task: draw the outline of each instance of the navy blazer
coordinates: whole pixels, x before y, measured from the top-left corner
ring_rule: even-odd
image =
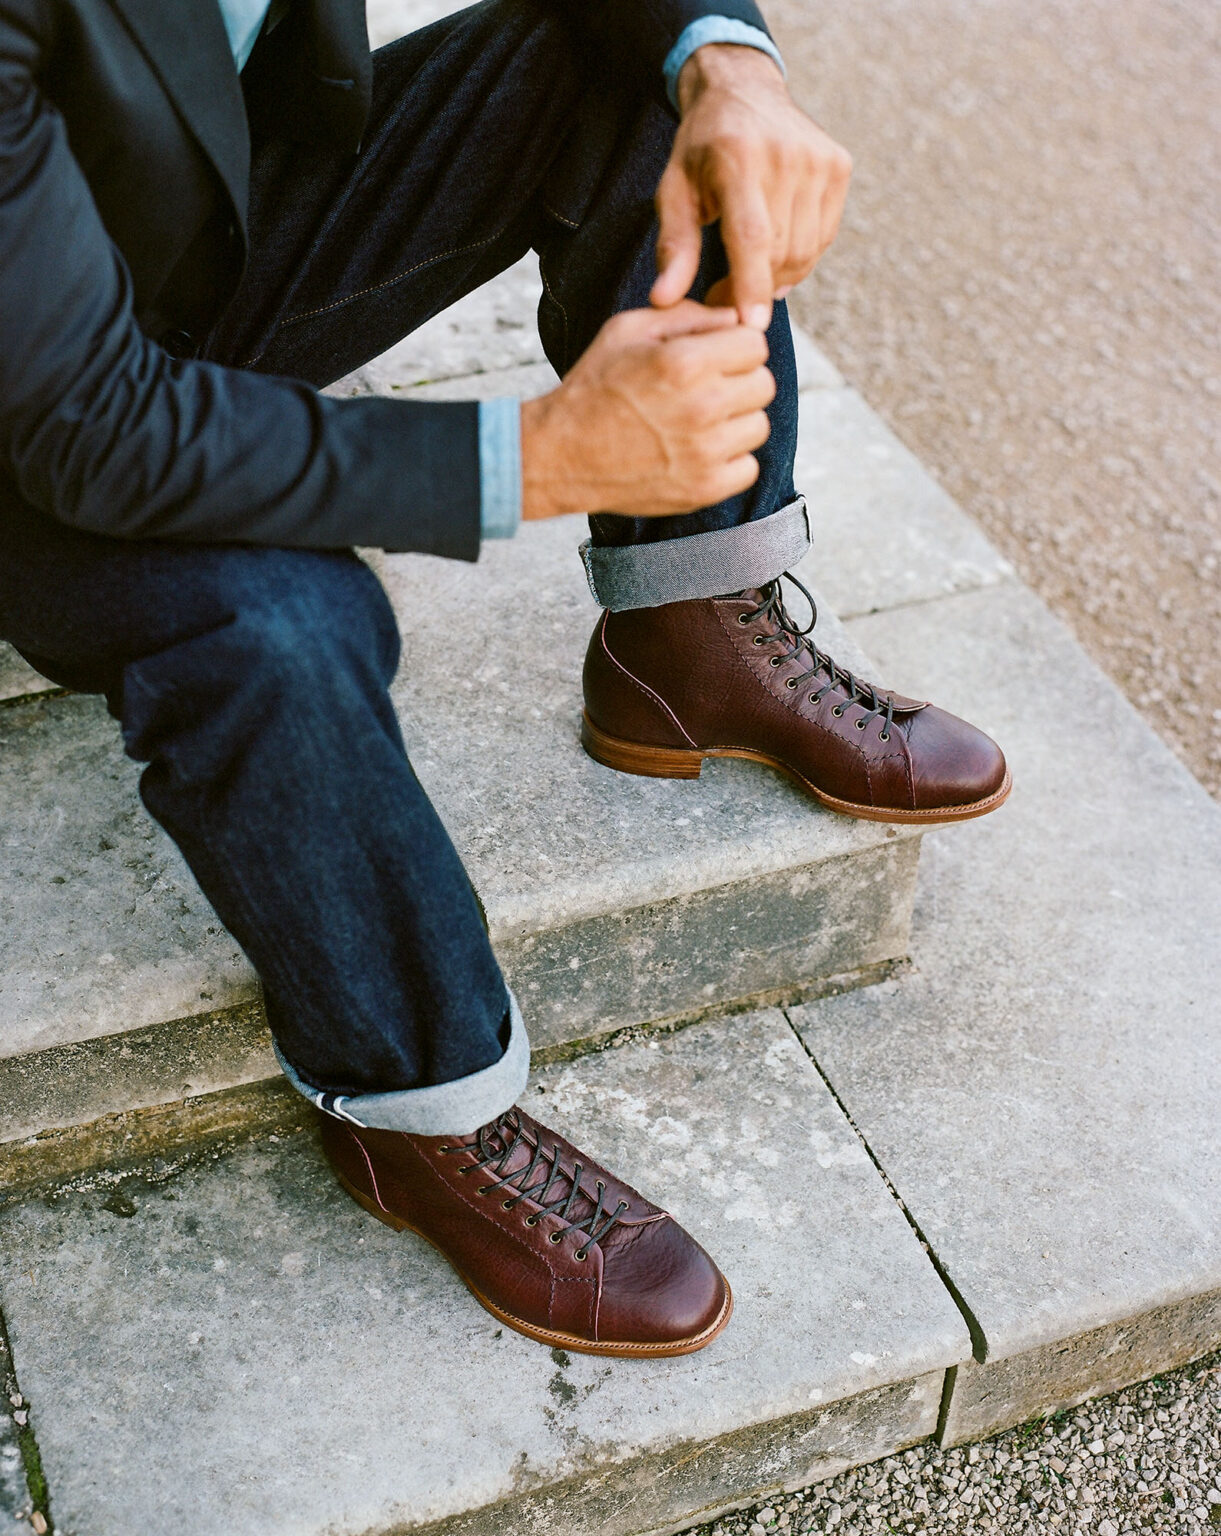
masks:
[[[332,547],[364,543],[474,559],[479,543],[476,405],[330,399],[299,381],[214,365],[191,355],[237,288],[245,256],[250,139],[241,89],[216,0],[0,0],[0,559],[6,506],[22,505],[81,529],[114,536]],[[371,69],[363,0],[296,0],[297,55],[276,108],[289,133],[356,149],[369,108]],[[704,14],[730,15],[764,29],[753,0],[551,0],[634,59],[663,100],[662,60],[685,27]]]

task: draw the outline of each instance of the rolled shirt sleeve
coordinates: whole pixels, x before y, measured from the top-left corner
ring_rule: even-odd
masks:
[[[756,48],[771,57],[782,73],[786,73],[782,56],[772,39],[760,29],[740,20],[721,15],[709,15],[693,21],[683,31],[667,55],[663,65],[663,73],[667,94],[672,105],[677,109],[677,79],[684,65],[698,48],[711,44],[734,44]]]

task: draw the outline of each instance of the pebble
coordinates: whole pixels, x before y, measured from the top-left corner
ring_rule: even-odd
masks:
[[[944,1451],[929,1443],[806,1489],[783,1504],[784,1528],[776,1499],[693,1530],[689,1536],[776,1536],[782,1528],[793,1536],[1007,1536],[1216,1536],[1221,1529],[1221,1357],[1221,1353],[1181,1370],[1016,1429],[978,1445]]]

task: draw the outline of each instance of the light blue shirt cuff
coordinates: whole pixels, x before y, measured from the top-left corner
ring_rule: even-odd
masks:
[[[739,20],[717,15],[709,15],[694,21],[685,28],[664,61],[663,72],[667,93],[672,105],[678,108],[676,92],[678,75],[686,62],[697,49],[708,44],[727,43],[753,47],[768,54],[781,70],[782,74],[786,73],[782,57],[772,39],[763,31]]]
[[[522,487],[520,420],[520,401],[510,397],[480,401],[478,408],[478,434],[481,504],[481,535],[484,539],[514,537],[521,519]]]

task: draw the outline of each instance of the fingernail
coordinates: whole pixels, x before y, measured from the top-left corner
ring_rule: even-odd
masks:
[[[760,305],[754,305],[747,308],[745,315],[745,324],[763,331],[769,327],[771,317],[770,306]]]

